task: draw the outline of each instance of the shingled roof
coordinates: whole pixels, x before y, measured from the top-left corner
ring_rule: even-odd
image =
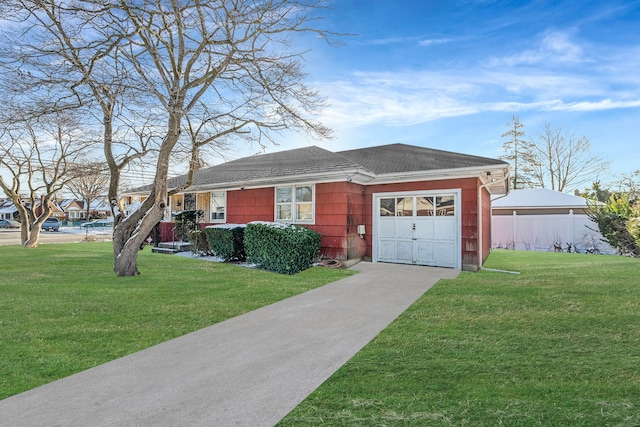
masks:
[[[402,144],[392,144],[386,145],[338,152],[337,154],[358,164],[377,175],[421,171],[431,171],[475,167],[507,165],[504,161],[458,153]]]
[[[271,180],[275,182],[294,178],[328,176],[337,174],[349,177],[359,174],[373,178],[383,175],[389,175],[413,172],[424,172],[479,167],[506,167],[507,163],[499,160],[403,144],[391,144],[380,146],[336,152],[336,153],[314,146],[243,158],[200,170],[194,173],[192,188],[198,188],[257,183]],[[183,175],[169,180],[169,189],[185,185],[187,177]]]
[[[334,172],[357,171],[361,166],[335,153],[315,146],[247,157],[200,170],[194,173],[192,186],[196,187],[209,184],[216,184],[246,182],[269,179],[295,176],[324,174]],[[169,187],[173,188],[183,185],[186,181],[186,174],[169,180]]]

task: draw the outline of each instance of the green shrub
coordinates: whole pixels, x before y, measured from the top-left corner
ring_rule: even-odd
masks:
[[[209,245],[210,251],[215,255],[222,258],[225,262],[232,261],[244,261],[246,258],[244,244],[244,224],[225,224],[221,225],[211,226],[205,228],[206,239]]]
[[[203,231],[199,230],[195,230],[188,233],[188,240],[192,246],[192,252],[199,255],[206,255],[210,254],[210,250],[206,235]]]
[[[627,254],[636,257],[640,257],[640,207],[636,206],[629,200],[629,196],[625,194],[619,195],[614,193],[606,203],[600,204],[593,202],[589,203],[590,208],[588,212],[589,217],[597,224],[600,232],[607,243],[618,250],[622,254]]]
[[[318,233],[303,227],[276,223],[252,222],[247,225],[245,232],[245,248],[248,261],[256,264],[260,268],[284,274],[295,274],[310,267],[314,259],[319,252],[321,237]]]

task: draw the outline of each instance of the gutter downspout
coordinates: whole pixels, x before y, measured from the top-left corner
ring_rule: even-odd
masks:
[[[507,167],[506,172],[502,178],[498,180],[485,183],[478,187],[478,249],[478,253],[479,269],[483,269],[482,265],[483,263],[482,253],[483,249],[483,220],[482,197],[482,190],[489,185],[507,181],[509,178],[509,171]],[[507,187],[507,193],[505,196],[509,194],[509,190]]]

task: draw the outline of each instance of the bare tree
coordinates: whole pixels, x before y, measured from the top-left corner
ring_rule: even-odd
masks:
[[[124,0],[61,2],[54,0],[18,0],[19,8],[11,11],[25,21],[21,38],[37,32],[47,43],[31,43],[28,48],[44,56],[57,54],[61,60],[59,67],[76,79],[63,78],[58,69],[52,74],[57,78],[39,79],[40,84],[59,85],[85,103],[79,92],[85,88],[103,112],[104,150],[111,174],[110,199],[117,215],[114,233],[114,270],[120,277],[139,274],[136,264],[138,247],[162,216],[167,202],[167,178],[169,169],[183,135],[185,117],[196,118],[207,127],[208,138],[191,138],[188,144],[202,145],[224,141],[234,137],[252,141],[273,141],[280,132],[289,129],[303,130],[319,138],[329,137],[330,130],[311,118],[323,104],[323,99],[305,84],[300,62],[303,53],[291,49],[292,36],[311,32],[326,38],[328,34],[313,28],[317,9],[323,7],[324,0],[269,0],[258,2],[231,0],[177,2],[152,0],[128,1]],[[130,157],[115,158],[112,121],[118,117],[114,112],[123,94],[132,92],[141,97],[149,93],[155,100],[149,111],[162,117],[162,121],[155,121],[148,136],[159,140],[155,168],[155,179],[141,209],[122,219],[117,197],[117,185],[123,165]]]
[[[524,139],[525,134],[524,127],[518,116],[513,115],[511,121],[506,124],[509,130],[501,136],[508,139],[503,144],[503,150],[505,154],[499,158],[511,163],[511,188],[515,189],[530,188],[532,183],[530,177],[531,169],[529,166],[529,159],[531,158],[532,146],[531,142]]]
[[[18,210],[21,223],[21,241],[23,246],[29,248],[37,246],[42,223],[50,216],[56,192],[62,189],[78,172],[74,165],[78,158],[85,153],[91,142],[84,139],[73,118],[65,115],[55,114],[40,117],[37,121],[22,119],[16,114],[3,119],[2,126],[3,135],[0,139],[0,165],[10,174],[10,181],[0,176],[0,187]]]
[[[90,162],[83,160],[75,165],[78,171],[77,176],[68,182],[67,187],[73,195],[84,202],[85,206],[85,219],[90,220],[91,204],[92,202],[104,196],[109,184],[109,175],[108,170],[103,163],[97,162]]]
[[[639,200],[640,194],[640,169],[630,173],[623,174],[616,183],[617,189],[618,192],[628,194],[630,200],[635,203]]]
[[[584,136],[577,137],[575,134],[565,131],[560,127],[554,128],[547,122],[536,140],[530,140],[533,145],[531,158],[527,162],[532,171],[532,175],[539,186],[562,192],[570,190],[588,182],[596,181],[598,176],[609,168],[609,162],[604,160],[601,155],[592,153],[589,139]]]
[[[157,118],[154,106],[147,103],[146,93],[139,91],[136,81],[131,76],[131,65],[122,60],[119,50],[127,43],[127,34],[112,33],[108,24],[113,17],[109,15],[107,2],[91,1],[66,2],[55,0],[17,0],[13,2],[0,4],[4,18],[14,25],[5,32],[10,48],[3,51],[1,64],[6,71],[5,75],[18,76],[19,90],[13,90],[17,86],[12,80],[5,84],[6,91],[21,99],[27,98],[41,107],[38,111],[84,110],[89,113],[84,123],[87,129],[101,128],[105,160],[110,170],[108,195],[113,213],[118,221],[124,210],[119,193],[121,174],[132,163],[154,152],[163,136],[156,134],[155,123]]]

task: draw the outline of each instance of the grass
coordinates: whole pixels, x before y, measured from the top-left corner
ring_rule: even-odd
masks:
[[[4,398],[182,335],[339,279],[353,273],[348,271],[314,267],[293,276],[283,275],[226,264],[155,254],[146,249],[139,254],[138,263],[142,276],[118,279],[112,271],[112,251],[110,242],[45,245],[27,250],[17,246],[0,246],[0,399]]]
[[[456,279],[439,282],[392,324],[280,422],[279,426],[591,426],[639,426],[640,420],[640,260],[609,256],[503,251],[494,251],[485,267],[522,272],[518,275],[491,272],[463,273]]]

